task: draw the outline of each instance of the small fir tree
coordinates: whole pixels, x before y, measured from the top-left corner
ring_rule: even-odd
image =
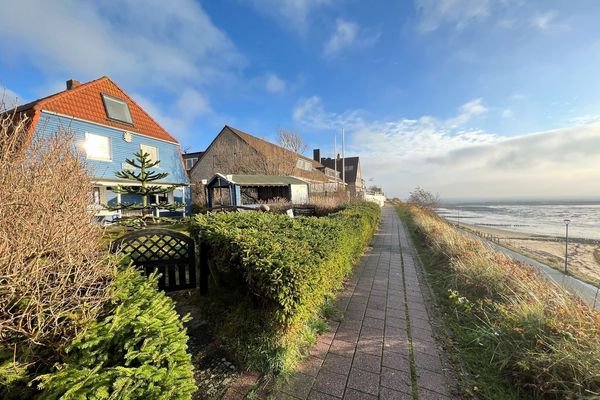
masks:
[[[126,168],[115,173],[118,178],[125,179],[140,184],[133,186],[124,186],[120,185],[113,189],[113,192],[123,194],[131,194],[141,196],[141,203],[119,203],[113,206],[107,207],[111,210],[140,210],[143,217],[149,214],[156,209],[160,208],[164,209],[173,210],[184,206],[180,203],[159,202],[149,202],[149,196],[171,193],[176,187],[172,185],[166,186],[164,185],[160,186],[153,183],[167,177],[170,174],[166,172],[158,172],[151,169],[158,165],[160,161],[156,160],[151,160],[150,154],[140,151],[134,154],[135,159],[126,159],[126,164],[132,168]]]

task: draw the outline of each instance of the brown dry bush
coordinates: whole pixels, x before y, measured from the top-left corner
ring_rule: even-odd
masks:
[[[11,352],[16,359],[36,348],[45,348],[54,355],[90,321],[95,319],[109,295],[110,283],[116,261],[102,253],[101,232],[94,220],[90,207],[92,186],[84,162],[67,130],[55,133],[52,137],[26,142],[28,121],[14,112],[2,112],[0,107],[0,353]]]

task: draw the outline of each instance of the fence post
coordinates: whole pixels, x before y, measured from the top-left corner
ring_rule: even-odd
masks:
[[[208,276],[209,272],[208,263],[208,244],[200,235],[200,294],[204,296],[208,294]]]

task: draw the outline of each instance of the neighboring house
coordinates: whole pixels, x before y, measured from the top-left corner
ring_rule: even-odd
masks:
[[[210,179],[218,173],[225,175],[232,174],[255,175],[288,176],[296,177],[308,183],[310,192],[335,192],[340,182],[333,172],[325,169],[319,162],[229,126],[225,126],[207,148],[190,172],[190,179],[195,188],[197,202],[204,204],[205,182]]]
[[[329,168],[340,172],[344,178],[348,188],[348,190],[353,197],[362,197],[366,190],[361,170],[359,157],[352,157],[340,158],[339,155],[336,159],[328,158],[320,158],[321,164]],[[316,150],[315,152],[315,158],[317,155]]]
[[[182,156],[184,160],[185,166],[186,171],[189,172],[194,166],[204,153],[205,152],[191,152],[193,153],[183,152]]]
[[[62,131],[67,131],[74,137],[77,147],[84,150],[87,163],[94,185],[93,192],[97,216],[111,218],[121,213],[106,210],[103,205],[113,205],[119,203],[140,203],[138,196],[114,193],[111,188],[118,185],[135,185],[128,181],[116,178],[115,173],[129,166],[124,162],[127,158],[132,159],[135,152],[141,150],[149,154],[153,160],[159,160],[160,164],[155,167],[157,171],[169,173],[166,178],[153,183],[160,185],[177,185],[176,191],[150,200],[152,202],[173,201],[189,205],[190,194],[189,183],[183,163],[178,141],[165,130],[132,99],[107,76],[83,84],[74,80],[67,81],[66,90],[18,107],[15,112],[27,115],[30,119],[29,137],[45,138]]]

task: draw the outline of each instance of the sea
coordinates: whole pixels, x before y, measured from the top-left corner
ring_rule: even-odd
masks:
[[[587,200],[583,201],[518,201],[469,201],[443,202],[437,210],[437,213],[452,222],[459,222],[471,225],[544,236],[564,237],[566,233],[566,224],[565,220],[569,220],[568,227],[568,234],[570,238],[576,238],[594,240],[600,240],[600,200],[596,201]]]

